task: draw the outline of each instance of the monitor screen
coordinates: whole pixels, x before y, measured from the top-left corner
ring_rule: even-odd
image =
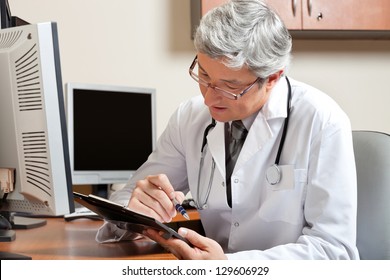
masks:
[[[48,22],[4,29],[0,30],[0,168],[4,173],[8,170],[14,170],[14,187],[6,188],[11,185],[3,182],[8,180],[2,177],[0,196],[1,194],[0,209],[2,214],[17,213],[51,216],[60,216],[73,212],[74,208],[71,177],[62,80],[61,75],[57,28],[57,24]]]
[[[77,83],[67,83],[67,112],[68,128],[73,184],[102,184],[125,183],[131,176],[147,159],[154,148],[155,142],[155,89],[118,86],[85,84]]]

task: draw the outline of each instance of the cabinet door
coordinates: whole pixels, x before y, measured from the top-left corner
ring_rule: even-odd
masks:
[[[289,30],[302,30],[302,1],[306,0],[265,0],[269,7],[273,8],[276,12],[281,18]]]
[[[390,10],[390,0],[302,0],[302,16],[303,30],[390,30],[390,18],[389,14]]]

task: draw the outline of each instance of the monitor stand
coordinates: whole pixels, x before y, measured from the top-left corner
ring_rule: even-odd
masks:
[[[9,242],[14,241],[16,237],[16,233],[13,229],[27,229],[34,228],[42,226],[46,224],[46,220],[38,219],[33,219],[22,217],[14,216],[14,214],[9,212],[2,212],[0,215],[1,222],[0,237],[0,242]],[[0,260],[31,260],[32,258],[28,256],[9,252],[0,251]]]
[[[29,218],[31,217],[18,216],[14,215],[12,221],[11,220],[12,228],[13,229],[30,229],[34,228],[41,227],[47,224],[47,222],[45,219]]]
[[[8,220],[11,225],[12,229],[30,229],[34,228],[41,227],[47,224],[47,222],[45,219],[41,219],[33,218],[27,215],[19,214],[14,212],[2,211],[4,212],[0,212],[0,215],[4,217],[7,221]]]
[[[15,240],[16,236],[16,232],[10,229],[0,229],[0,242],[9,242]]]
[[[0,251],[0,260],[32,260],[32,258],[28,256],[14,253],[8,252],[6,252]]]
[[[100,197],[108,199],[109,193],[109,189],[110,185],[108,184],[94,184],[96,185],[92,185],[92,194]]]
[[[7,242],[15,240],[15,231],[12,229],[30,229],[40,227],[46,225],[47,221],[43,219],[39,219],[19,216],[12,212],[2,211],[4,212],[0,212],[0,242]]]

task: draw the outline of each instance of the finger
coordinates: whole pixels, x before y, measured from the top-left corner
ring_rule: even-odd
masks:
[[[182,228],[179,228],[178,232],[181,236],[185,238],[194,246],[202,250],[206,249],[208,246],[207,247],[208,242],[208,238],[205,237],[192,230],[186,228],[180,227]]]
[[[165,174],[160,174],[158,175],[151,175],[146,178],[148,181],[159,189],[163,190],[170,200],[176,199],[180,204],[184,201],[185,197],[184,193],[179,191],[175,191],[168,178]],[[171,208],[170,203],[168,203],[168,208]]]
[[[175,197],[174,194],[174,189],[170,182],[168,178],[165,174],[160,174],[156,175],[151,175],[146,178],[149,182],[159,188],[164,191],[170,200],[171,200]]]
[[[189,241],[194,247],[192,250],[187,250],[189,249],[184,247],[180,252],[184,259],[197,259],[199,260],[204,259],[208,259],[223,260],[227,258],[221,246],[215,241],[209,238],[203,236],[192,230],[184,228],[179,228],[178,233]]]
[[[129,208],[133,210],[155,218],[160,221],[170,222],[172,219],[172,215],[175,215],[175,213],[168,213],[166,209],[162,205],[159,200],[158,196],[160,195],[166,196],[164,192],[159,189],[157,189],[153,186],[149,186],[149,182],[146,180],[141,180],[137,182],[136,187],[133,191],[131,198],[129,202]],[[154,193],[158,191],[158,194]]]
[[[136,185],[136,189],[139,188],[152,199],[148,199],[148,197],[143,196],[143,198],[139,200],[144,203],[148,207],[155,210],[163,219],[166,222],[170,222],[172,218],[176,216],[177,212],[172,201],[174,197],[180,204],[184,200],[185,196],[182,192],[175,192],[168,178],[165,174],[160,174],[158,175],[151,175],[147,177],[143,180],[139,180]],[[172,192],[168,194],[166,193],[172,190]],[[155,204],[157,201],[160,205]],[[163,212],[165,210],[166,214]]]
[[[170,218],[162,208],[160,209],[162,210],[156,210],[156,208],[153,208],[147,205],[147,202],[141,197],[132,197],[130,200],[128,208],[134,211],[144,215],[151,217],[161,222],[168,222],[171,220]]]
[[[178,202],[181,203],[185,200],[185,196],[183,192],[177,191],[175,191],[175,197]]]
[[[163,238],[164,232],[155,230],[150,228],[143,232],[143,236],[144,235],[149,238],[160,244],[163,248],[172,253],[178,259],[184,259],[182,252],[181,254],[182,248],[183,247],[179,244],[182,243],[189,248],[188,244],[183,241],[179,239],[173,238],[174,237],[167,239]]]
[[[176,194],[173,187],[170,182],[168,178],[165,174],[161,174],[157,175],[151,175],[145,178],[150,183],[156,187],[153,189],[148,189],[148,194],[155,198],[162,206],[169,215],[173,218],[176,214],[176,209],[172,203],[172,199],[176,198]]]

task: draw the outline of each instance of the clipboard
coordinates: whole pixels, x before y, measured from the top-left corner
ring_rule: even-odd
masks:
[[[166,239],[173,237],[177,238],[189,244],[191,244],[173,229],[166,225],[151,217],[140,214],[131,210],[126,207],[106,199],[91,194],[87,195],[76,192],[73,192],[74,200],[94,212],[106,221],[114,224],[118,227],[125,230],[138,233],[142,235],[143,231],[149,228],[160,231],[164,233],[162,236]]]

